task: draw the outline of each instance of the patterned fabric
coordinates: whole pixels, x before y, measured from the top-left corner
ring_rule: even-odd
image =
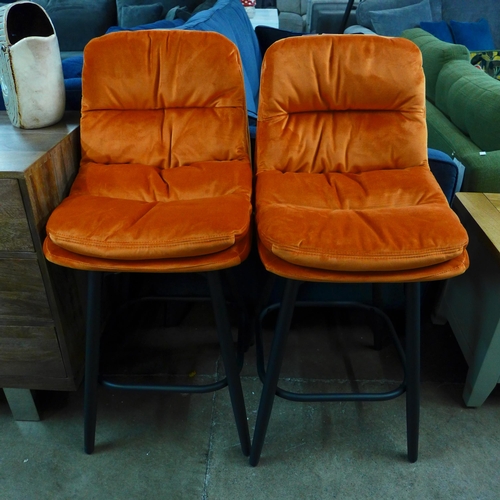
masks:
[[[486,72],[490,76],[496,79],[500,80],[500,50],[496,50],[492,51],[470,51],[471,63],[476,67]]]

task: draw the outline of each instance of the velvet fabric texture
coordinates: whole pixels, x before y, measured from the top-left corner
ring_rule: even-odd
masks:
[[[257,137],[256,217],[261,257],[268,270],[289,278],[319,281],[398,281],[440,279],[463,272],[467,266],[467,235],[431,173],[427,161],[424,79],[420,52],[416,46],[403,39],[350,35],[323,35],[284,39],[275,43],[267,51],[263,64]],[[317,270],[311,278],[310,267]],[[363,59],[363,65],[352,63]]]
[[[47,224],[47,237],[44,247],[47,258],[58,264],[83,269],[146,271],[184,271],[218,269],[238,264],[249,252],[252,177],[249,156],[249,143],[241,62],[237,48],[223,36],[213,33],[170,30],[114,33],[89,42],[84,55],[81,133],[82,157],[80,170],[69,195],[53,213]]]

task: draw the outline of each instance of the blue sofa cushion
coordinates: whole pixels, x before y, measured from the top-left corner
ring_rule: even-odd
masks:
[[[447,22],[445,21],[441,21],[439,22],[421,22],[420,27],[440,40],[449,43],[454,43],[453,35]]]
[[[460,22],[452,20],[450,22],[450,26],[454,39],[455,43],[464,45],[471,51],[477,51],[494,50],[495,48],[491,32],[488,21],[483,18],[476,22]]]
[[[258,41],[245,9],[239,0],[218,0],[212,9],[205,10],[194,15],[183,25],[179,29],[207,31],[215,31],[227,37],[238,47],[241,56],[246,96],[247,111],[250,116],[257,117],[261,64],[262,60]]]
[[[419,3],[419,0],[363,0],[358,5],[356,12],[356,16],[357,24],[368,28],[372,30],[374,29],[370,15],[371,12],[399,8],[412,5]],[[432,21],[442,21],[442,7],[441,0],[430,0],[430,6],[432,14]],[[420,19],[417,21],[422,21],[425,19]]]
[[[63,75],[65,80],[71,78],[81,78],[82,74],[83,62],[83,55],[78,55],[80,56],[75,56],[67,58],[62,61],[62,65]]]
[[[163,6],[161,3],[153,3],[155,4],[137,5],[120,5],[118,9],[118,24],[122,27],[126,28],[152,23],[158,21],[162,18]]]
[[[140,7],[147,6],[158,3],[162,5],[162,11],[158,17],[151,22],[165,18],[167,14],[172,8],[180,6],[185,7],[191,12],[204,0],[115,0],[108,0],[116,4],[116,8],[118,17],[118,24],[122,26],[120,15],[121,8],[125,6],[136,6]],[[147,24],[147,22],[139,22],[138,24]],[[84,0],[89,2],[94,0]]]
[[[385,36],[390,36],[397,37],[401,35],[402,31],[419,26],[420,22],[425,21],[429,22],[432,21],[432,15],[430,7],[429,0],[423,0],[419,3],[398,8],[385,10],[373,11],[369,13],[372,24],[376,33]]]

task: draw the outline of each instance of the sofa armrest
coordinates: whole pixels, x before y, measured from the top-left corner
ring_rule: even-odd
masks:
[[[459,159],[465,166],[464,180],[462,188],[462,191],[479,192],[500,193],[500,150],[487,152],[485,155],[483,152],[471,152],[464,155]]]

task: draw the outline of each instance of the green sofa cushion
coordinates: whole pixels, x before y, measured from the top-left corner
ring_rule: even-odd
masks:
[[[452,61],[444,67],[443,67],[437,78],[435,89],[435,98],[434,103],[446,116],[450,118],[453,122],[463,133],[468,133],[464,122],[463,112],[465,108],[465,100],[460,103],[461,91],[461,78],[472,71],[478,74],[478,70],[471,65],[468,61]],[[451,96],[450,93],[452,87],[457,87]],[[458,105],[459,109],[451,109]]]
[[[427,99],[434,103],[436,92],[436,84],[439,73],[444,65],[451,61],[458,60],[463,60],[470,64],[470,57],[467,48],[461,45],[456,45],[441,41],[429,33],[419,28],[414,28],[403,31],[402,36],[414,42],[420,48],[423,58],[423,66],[426,79],[426,95]]]
[[[483,151],[500,150],[500,81],[492,78],[470,64],[462,61],[454,61],[445,65],[439,75],[436,86],[436,105],[463,133],[467,134],[476,145]]]

